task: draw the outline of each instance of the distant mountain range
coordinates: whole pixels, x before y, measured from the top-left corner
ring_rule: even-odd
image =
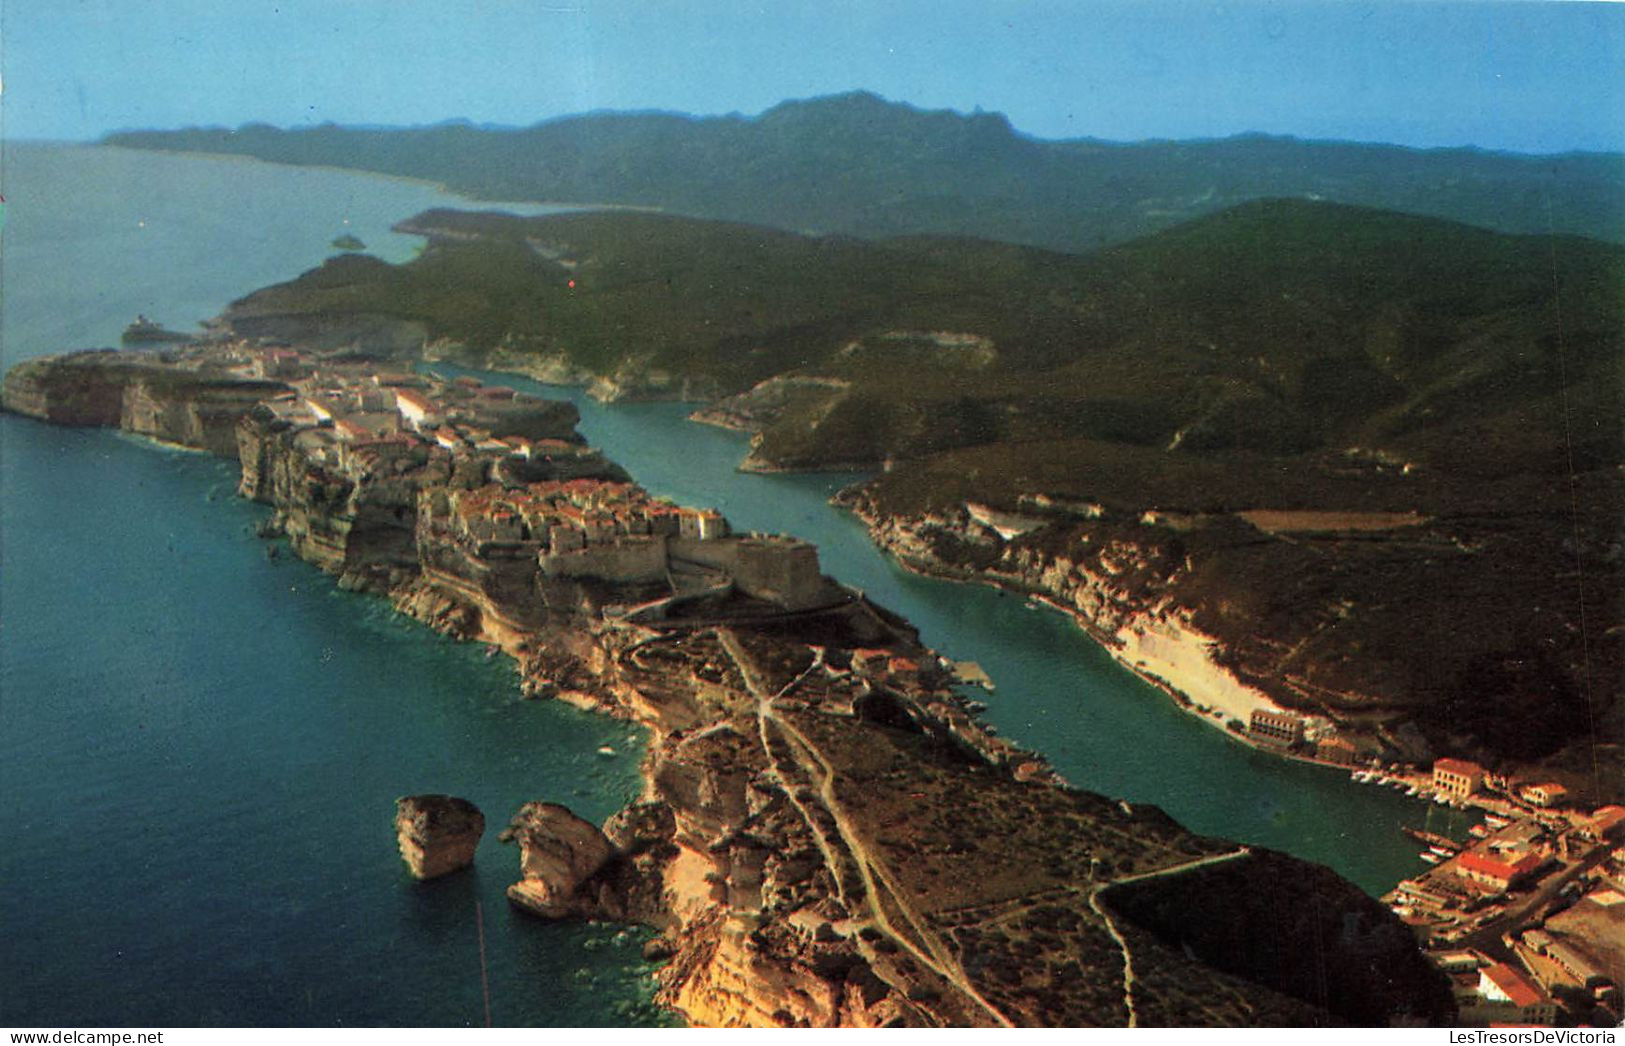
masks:
[[[127,132],[108,136],[105,143],[129,147],[239,154],[282,163],[336,166],[427,179],[480,199],[632,204],[684,215],[763,224],[805,233],[879,237],[922,233],[970,236],[1075,252],[1124,241],[1256,198],[1287,197],[1332,201],[1444,218],[1513,233],[1569,233],[1625,243],[1625,155],[1589,153],[1534,156],[1462,148],[1428,150],[1250,135],[1217,140],[1116,143],[1094,140],[1044,141],[1020,134],[1000,114],[921,110],[862,92],[784,103],[756,116],[695,117],[669,113],[602,113],[562,118],[519,130],[454,123],[399,129],[322,126],[292,131],[267,126]]]

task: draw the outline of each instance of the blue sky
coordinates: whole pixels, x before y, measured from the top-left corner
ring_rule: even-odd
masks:
[[[1625,5],[1554,2],[1167,2],[1163,0],[821,0],[772,2],[616,0],[16,0],[0,9],[3,132],[8,138],[92,138],[110,129],[204,124],[348,122],[414,124],[461,117],[515,125],[600,108],[754,113],[785,99],[863,88],[923,107],[1005,111],[1018,129],[1040,137],[1201,137],[1252,131],[1421,145],[1471,145],[1512,150],[1625,149]]]

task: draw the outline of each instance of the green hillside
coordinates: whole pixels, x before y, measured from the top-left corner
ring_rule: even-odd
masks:
[[[557,356],[640,395],[639,376],[658,370],[702,378],[724,396],[781,374],[817,375],[850,381],[848,392],[812,397],[765,424],[758,457],[767,464],[800,466],[918,456],[969,444],[1087,437],[1187,452],[1303,453],[1346,444],[1384,444],[1409,454],[1478,458],[1486,440],[1498,444],[1492,462],[1549,460],[1560,449],[1592,461],[1618,458],[1608,421],[1616,412],[1625,250],[1578,238],[1510,237],[1446,222],[1303,201],[1261,201],[1083,258],[974,240],[915,237],[872,242],[635,213],[598,213],[531,218],[432,211],[405,224],[432,234],[433,246],[406,267],[342,257],[290,284],[260,292],[234,306],[235,314],[352,311],[423,320],[435,337],[466,343],[468,362],[490,363],[493,357]]]

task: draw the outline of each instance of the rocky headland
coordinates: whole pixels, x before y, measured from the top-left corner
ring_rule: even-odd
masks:
[[[0,389],[0,405],[7,411],[65,425],[117,428],[144,436],[235,458],[237,423],[244,413],[265,398],[290,391],[285,384],[233,375],[214,368],[182,369],[168,365],[161,354],[96,350],[20,363],[8,372]]]
[[[509,896],[537,914],[626,920],[654,927],[664,955],[658,998],[698,1025],[1162,1025],[1444,1022],[1454,1013],[1448,987],[1392,912],[1331,872],[1287,856],[1193,835],[1156,810],[1068,788],[1039,758],[991,734],[953,689],[951,674],[905,622],[820,574],[815,548],[787,538],[733,534],[718,514],[660,503],[566,432],[570,409],[468,384],[433,382],[331,355],[227,343],[113,366],[78,356],[36,361],[7,375],[5,405],[50,421],[154,429],[148,433],[239,458],[244,495],[266,502],[296,551],[349,586],[376,592],[435,627],[500,647],[516,659],[527,694],[566,699],[646,726],[645,795],[599,830],[552,803],[529,803],[506,833],[520,846],[522,875]],[[124,408],[156,388],[181,389],[159,412]],[[241,384],[260,372],[284,375],[256,389]]]

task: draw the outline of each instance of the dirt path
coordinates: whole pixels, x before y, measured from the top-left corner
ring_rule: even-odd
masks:
[[[1203,866],[1230,861],[1250,854],[1250,849],[1244,846],[1232,852],[1195,859],[1181,864],[1111,880],[1095,887],[1088,895],[1090,907],[1103,922],[1108,932],[1117,943],[1123,955],[1123,972],[1124,1000],[1129,1027],[1138,1027],[1138,1016],[1134,1002],[1135,977],[1131,951],[1110,913],[1099,901],[1100,893],[1108,888],[1187,872]]]
[[[821,650],[810,666],[774,694],[767,693],[734,636],[725,630],[718,630],[719,641],[739,670],[749,692],[755,698],[759,737],[768,758],[769,774],[809,826],[840,888],[848,863],[864,884],[864,921],[886,935],[924,967],[937,975],[983,1010],[1001,1027],[1016,1026],[976,989],[946,944],[911,907],[883,864],[868,849],[835,794],[836,772],[826,758],[801,731],[777,713],[773,701],[792,692],[800,682],[823,666]],[[841,855],[819,819],[796,793],[773,754],[772,735],[775,731],[799,753],[798,770],[816,779],[819,803],[836,829]],[[891,921],[883,896],[907,923],[913,934],[903,932]]]

